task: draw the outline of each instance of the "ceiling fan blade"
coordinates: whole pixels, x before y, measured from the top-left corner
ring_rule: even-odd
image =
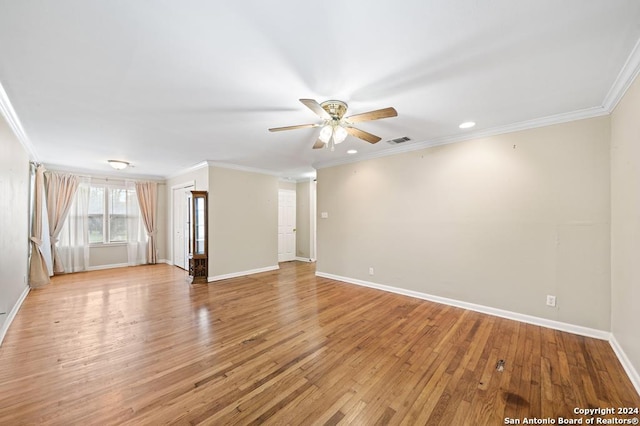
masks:
[[[304,125],[299,125],[280,127],[272,128],[268,129],[269,131],[274,132],[281,131],[298,129],[305,128],[313,128],[321,126],[318,124],[302,124]]]
[[[325,144],[324,142],[319,139],[314,143],[314,144],[312,148],[315,149],[319,149],[324,148]]]
[[[397,111],[392,107],[387,108],[376,110],[354,115],[349,117],[346,117],[345,120],[351,123],[355,123],[365,121],[370,121],[385,118],[398,116]]]
[[[382,139],[381,138],[377,136],[362,130],[352,127],[345,127],[345,128],[349,134],[355,137],[359,138],[368,142],[374,144],[380,141]]]
[[[300,103],[301,102],[310,109],[317,115],[324,120],[330,120],[331,116],[326,112],[318,102],[312,99],[300,99]]]

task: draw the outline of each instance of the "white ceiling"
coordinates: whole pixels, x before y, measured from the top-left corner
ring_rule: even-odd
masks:
[[[356,158],[366,158],[404,149],[409,145],[393,147],[385,140],[408,135],[417,147],[532,125],[606,113],[624,87],[625,79],[637,71],[637,43],[640,38],[640,0],[423,0],[312,2],[293,0],[253,1],[141,0],[0,0],[0,81],[38,161],[64,168],[109,172],[108,159],[130,160],[135,167],[121,173],[128,175],[169,176],[206,160],[267,171],[278,175],[298,177],[314,170],[313,166],[345,161],[347,148],[357,148]],[[400,116],[359,125],[362,129],[384,138],[375,146],[349,136],[334,152],[310,149],[317,138],[317,128],[271,133],[267,128],[320,121],[298,98],[339,99],[349,103],[348,115],[394,105]],[[475,129],[463,131],[457,125],[469,119],[478,123]]]

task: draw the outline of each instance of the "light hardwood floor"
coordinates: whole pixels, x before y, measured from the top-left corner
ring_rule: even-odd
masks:
[[[281,264],[281,270],[209,284],[188,285],[184,271],[164,264],[57,276],[49,287],[30,292],[0,348],[0,424],[106,425],[111,424],[316,424],[505,425],[505,418],[588,418],[574,415],[573,408],[640,407],[640,399],[607,342],[565,333],[394,294],[315,277],[313,264],[294,262]],[[495,369],[499,360],[504,360],[504,372]]]

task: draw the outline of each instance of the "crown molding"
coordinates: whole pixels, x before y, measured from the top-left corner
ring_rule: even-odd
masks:
[[[125,172],[121,174],[115,174],[89,169],[59,165],[48,163],[43,163],[45,169],[53,172],[70,173],[87,177],[101,179],[120,181],[132,180],[133,181],[152,181],[161,184],[165,184],[165,178],[155,175],[132,174],[132,173]]]
[[[313,163],[313,166],[317,169],[321,169],[339,165],[352,163],[430,148],[432,147],[470,140],[490,137],[494,136],[558,124],[601,116],[609,114],[609,111],[602,107],[594,107],[581,110],[549,116],[491,128],[487,129],[469,132],[457,135],[452,135],[414,143],[410,142],[405,145],[386,148],[370,153],[359,156],[346,157],[333,160]]]
[[[387,148],[363,155],[313,163],[314,168],[321,169],[344,164],[348,164],[397,154],[419,150],[441,145],[482,138],[557,124],[611,114],[630,86],[640,74],[640,38],[635,45],[603,101],[601,106],[544,117],[478,131],[466,133],[462,135],[455,135],[414,143],[409,143],[405,146]]]
[[[305,176],[306,177],[299,178],[294,181],[297,183],[303,183],[312,182],[316,180],[316,177],[317,173],[314,173],[313,177],[309,177]]]
[[[12,105],[4,88],[0,81],[0,111],[9,125],[15,135],[29,155],[31,161],[38,162],[40,161],[36,151],[29,139]]]
[[[458,135],[451,135],[439,138],[417,142],[410,142],[405,145],[385,148],[367,154],[324,161],[316,162],[312,164],[315,169],[319,169],[358,162],[402,153],[415,151],[436,146],[492,136],[572,121],[611,114],[632,83],[640,74],[640,38],[634,46],[604,99],[601,106],[526,121]],[[0,112],[4,117],[12,131],[27,152],[31,161],[40,162],[38,154],[26,133],[18,116],[12,105],[4,88],[0,81]],[[239,165],[231,163],[212,161],[204,161],[175,173],[164,176],[148,176],[152,179],[170,179],[206,167],[218,167],[275,176],[281,178],[285,175],[281,172]],[[296,180],[306,180],[306,176],[302,177],[298,176]]]
[[[171,179],[200,169],[206,167],[208,167],[208,163],[207,161],[203,161],[184,169],[181,169],[180,171],[164,176],[164,179]]]
[[[271,170],[257,168],[245,166],[238,165],[230,163],[212,161],[210,160],[205,161],[209,167],[215,167],[248,172],[262,174],[274,176],[279,178],[283,177],[282,173]]]
[[[300,183],[311,182],[315,180],[317,174],[315,170],[312,172],[308,172],[297,176],[297,177],[293,176],[289,177],[281,177],[278,179],[280,182],[291,183]]]
[[[611,113],[615,108],[633,82],[640,73],[640,38],[636,43],[634,47],[605,98],[603,102],[604,109]]]
[[[185,174],[191,172],[207,167],[215,167],[235,170],[256,173],[270,175],[278,177],[282,177],[282,173],[269,170],[256,168],[228,163],[209,160],[205,160],[192,166],[175,173],[173,173],[164,177],[166,179],[171,179]]]
[[[287,177],[282,177],[282,176],[278,178],[279,183],[280,182],[287,183],[297,183],[297,181],[298,180]]]

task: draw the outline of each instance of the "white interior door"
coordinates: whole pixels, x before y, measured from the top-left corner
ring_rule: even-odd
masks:
[[[311,182],[310,189],[310,229],[310,258],[315,261],[317,259],[316,255],[317,227],[316,217],[317,219],[317,182],[315,179]]]
[[[188,258],[188,230],[188,192],[193,189],[193,186],[185,188],[174,188],[173,193],[173,261],[174,265],[186,270]]]
[[[279,190],[279,203],[278,226],[278,261],[282,262],[294,260],[296,256],[296,192],[293,190]]]

